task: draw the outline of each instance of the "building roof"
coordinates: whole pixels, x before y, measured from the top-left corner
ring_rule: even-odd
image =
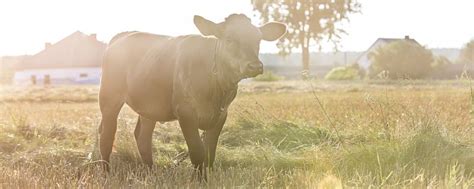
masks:
[[[415,39],[409,38],[409,36],[404,37],[406,38],[379,38],[375,41],[380,41],[378,40],[386,42],[392,42],[404,40],[407,40],[414,43],[419,44]]]
[[[53,44],[45,43],[45,48],[36,54],[24,59],[23,63],[19,64],[18,63],[17,70],[34,69],[66,68],[75,67],[98,67],[101,65],[103,53],[106,47],[106,44],[97,40],[95,34],[87,35],[79,31],[76,31],[58,42]]]
[[[405,40],[421,46],[416,40],[409,37],[410,36],[405,36],[405,38],[379,38],[366,50],[364,54],[360,55],[362,56],[366,54],[372,50],[381,42],[383,42],[387,44],[390,43]]]

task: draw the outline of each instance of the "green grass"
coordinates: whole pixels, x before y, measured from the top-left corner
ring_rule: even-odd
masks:
[[[343,187],[434,188],[468,188],[474,186],[474,130],[471,120],[471,95],[468,82],[438,82],[404,81],[397,83],[349,82],[327,82],[313,81],[313,87],[302,81],[293,82],[251,83],[242,85],[237,98],[230,108],[229,117],[220,139],[215,169],[211,172],[207,183],[199,183],[194,179],[191,162],[187,159],[179,165],[175,164],[176,156],[186,150],[186,145],[176,122],[157,125],[153,135],[153,149],[155,166],[151,169],[146,168],[141,162],[133,136],[136,114],[128,108],[124,108],[118,121],[118,130],[111,161],[112,171],[108,174],[102,172],[97,161],[96,137],[100,115],[96,101],[97,87],[76,87],[36,88],[23,90],[11,87],[2,89],[0,111],[0,186],[11,188],[56,187],[60,188],[85,187],[135,188],[141,187],[180,188],[208,187],[213,188],[253,188],[257,187],[276,188],[339,188]]]

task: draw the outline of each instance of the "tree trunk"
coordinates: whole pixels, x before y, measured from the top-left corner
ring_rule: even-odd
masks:
[[[309,46],[307,45],[303,45],[302,48],[302,54],[303,72],[303,78],[305,79],[309,77],[310,75],[310,59]]]

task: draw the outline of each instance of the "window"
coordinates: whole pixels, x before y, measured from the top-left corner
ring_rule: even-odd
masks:
[[[81,78],[85,78],[88,77],[88,74],[86,73],[82,73],[78,76]]]

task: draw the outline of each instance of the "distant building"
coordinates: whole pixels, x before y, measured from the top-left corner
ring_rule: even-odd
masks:
[[[26,57],[21,64],[17,64],[13,80],[13,84],[22,85],[58,84],[99,84],[100,81],[102,57],[106,47],[106,44],[97,40],[95,34],[87,35],[81,32],[77,31],[68,36],[55,44],[45,43],[45,48],[40,52],[32,56]]]
[[[405,38],[380,38],[375,41],[364,53],[362,53],[356,61],[356,63],[358,63],[360,67],[365,69],[367,71],[372,63],[368,56],[371,52],[373,52],[382,47],[390,43],[398,41],[405,40],[416,44],[421,46],[416,40],[412,39],[408,36],[405,36]]]

